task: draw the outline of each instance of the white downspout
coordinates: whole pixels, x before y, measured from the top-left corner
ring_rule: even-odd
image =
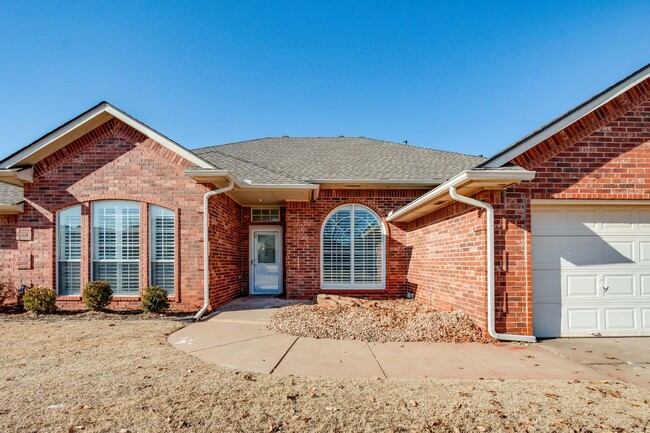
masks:
[[[209,198],[230,190],[234,187],[234,180],[231,179],[228,186],[215,190],[207,192],[204,196],[203,203],[203,225],[204,237],[203,241],[204,245],[204,302],[202,307],[193,318],[194,321],[199,320],[208,308],[210,304],[209,295]]]
[[[498,340],[532,342],[536,342],[535,336],[527,336],[497,333],[495,327],[495,261],[494,238],[494,209],[490,204],[458,194],[455,187],[451,186],[449,189],[449,193],[452,199],[462,203],[481,208],[486,210],[487,226],[487,277],[488,323],[488,332],[490,336]]]

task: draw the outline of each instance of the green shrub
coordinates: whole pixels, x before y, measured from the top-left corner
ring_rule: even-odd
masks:
[[[34,312],[38,314],[46,313],[50,313],[55,310],[56,294],[55,290],[49,288],[33,287],[26,290],[22,298],[23,304],[25,310]]]
[[[111,301],[113,294],[110,284],[105,281],[94,281],[87,284],[83,292],[83,301],[87,308],[97,311],[104,309]]]
[[[146,312],[150,312],[157,313],[162,312],[169,308],[168,295],[167,291],[161,287],[155,286],[145,287],[142,299],[142,309]]]

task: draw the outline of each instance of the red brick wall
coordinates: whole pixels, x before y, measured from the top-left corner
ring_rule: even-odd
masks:
[[[25,212],[17,216],[10,226],[3,224],[0,236],[3,263],[0,272],[0,279],[54,288],[56,279],[54,228],[57,210],[82,203],[82,287],[90,277],[90,235],[89,202],[106,199],[130,200],[158,205],[174,210],[177,214],[177,237],[183,241],[177,243],[177,289],[173,309],[196,310],[202,303],[202,198],[208,187],[197,184],[182,173],[193,165],[135,130],[116,120],[111,120],[35,165],[34,170],[34,183],[25,186]],[[147,240],[148,226],[147,205],[141,206],[141,252],[141,287],[148,285]],[[112,306],[117,308],[139,306],[138,297],[116,297]],[[15,241],[15,227],[32,227],[32,241]],[[80,297],[60,297],[58,303],[60,308],[76,308],[81,306]],[[32,257],[31,269],[18,269],[19,257],[26,254]]]
[[[216,308],[234,299],[242,293],[244,281],[244,266],[247,262],[242,255],[242,240],[241,236],[244,224],[242,222],[242,207],[224,193],[210,199],[210,225],[209,229],[210,253],[210,296],[211,308]],[[203,269],[203,263],[199,268]]]
[[[485,295],[486,279],[486,232],[485,213],[475,208],[460,203],[456,203],[408,223],[407,246],[412,249],[411,260],[407,277],[410,290],[414,292],[418,301],[444,310],[457,309],[467,312],[478,325],[485,328],[487,323],[487,303]],[[478,200],[489,200],[494,194],[484,193],[478,196]]]
[[[410,259],[410,251],[405,244],[405,234],[403,227],[385,222],[385,218],[389,211],[400,208],[423,194],[425,190],[334,190],[326,189],[320,191],[319,198],[314,202],[288,202],[286,208],[285,251],[285,290],[288,297],[295,298],[313,298],[320,292],[320,255],[321,229],[326,216],[337,207],[347,204],[360,204],[371,208],[381,217],[388,234],[386,242],[386,290],[327,290],[322,292],[335,293],[345,295],[361,295],[369,297],[382,298],[403,296],[406,292],[406,276]]]
[[[581,120],[569,126],[511,162],[537,172],[536,179],[509,188],[501,192],[482,192],[477,198],[489,202],[495,207],[496,323],[497,331],[518,334],[532,334],[532,283],[530,229],[532,199],[592,199],[596,200],[623,199],[650,199],[650,81],[646,80]],[[409,283],[416,291],[418,300],[444,308],[464,309],[483,327],[486,323],[485,259],[483,255],[485,219],[479,211],[453,204],[408,224],[407,244],[413,251],[408,277]]]

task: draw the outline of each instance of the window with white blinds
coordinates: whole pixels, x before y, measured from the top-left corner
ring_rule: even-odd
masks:
[[[170,296],[174,294],[175,282],[175,212],[161,207],[151,205],[149,210],[150,216],[150,284],[164,288]]]
[[[360,205],[347,205],[339,208],[329,215],[324,223],[322,231],[322,287],[326,289],[385,289],[385,242],[382,225],[378,216],[372,210]]]
[[[58,295],[63,296],[80,294],[80,270],[81,248],[81,206],[75,206],[58,212],[57,217],[57,287]]]
[[[101,201],[93,204],[92,210],[93,230],[92,235],[93,272],[92,279],[96,281],[108,281],[115,295],[130,295],[137,296],[139,291],[140,219],[140,206],[138,202],[118,201]]]

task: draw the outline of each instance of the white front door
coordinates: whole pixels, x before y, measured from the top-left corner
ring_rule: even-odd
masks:
[[[565,206],[533,206],[532,219],[533,320],[534,333],[537,337],[578,336],[650,336],[650,206],[587,206],[583,205]]]
[[[250,230],[250,255],[249,259],[250,265],[250,294],[282,294],[282,229],[278,226],[252,226]]]

